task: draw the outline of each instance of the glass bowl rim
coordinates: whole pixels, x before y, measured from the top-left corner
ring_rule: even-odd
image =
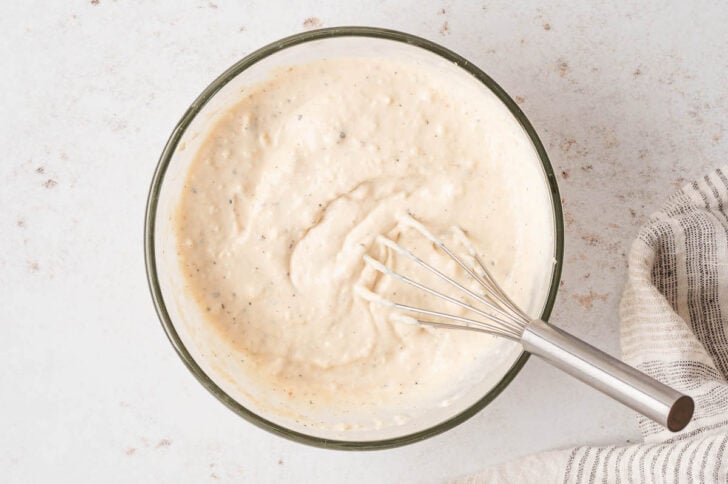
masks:
[[[195,100],[177,123],[162,152],[151,182],[145,211],[144,230],[144,250],[147,279],[155,309],[168,339],[187,368],[208,391],[235,413],[260,428],[293,441],[317,447],[344,450],[371,450],[397,447],[423,440],[449,430],[473,416],[495,399],[520,371],[529,357],[528,353],[524,351],[498,383],[480,399],[463,411],[429,428],[405,435],[381,440],[355,441],[327,439],[295,431],[267,419],[248,409],[230,396],[209,377],[196,362],[185,346],[175,328],[166,307],[159,282],[155,254],[155,226],[159,196],[166,172],[180,140],[194,118],[212,97],[230,81],[249,67],[267,57],[287,48],[312,41],[342,37],[368,37],[400,42],[424,49],[458,65],[485,85],[504,103],[531,139],[544,169],[552,200],[555,235],[554,266],[548,295],[541,318],[548,321],[558,291],[563,259],[563,217],[560,197],[555,175],[545,150],[533,127],[513,99],[490,77],[477,67],[456,53],[431,41],[407,33],[375,27],[344,26],[321,29],[295,34],[273,42],[251,53],[235,63],[209,84]]]

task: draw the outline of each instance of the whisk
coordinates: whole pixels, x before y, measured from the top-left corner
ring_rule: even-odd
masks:
[[[466,310],[470,318],[393,302],[360,286],[356,288],[360,296],[374,303],[399,310],[394,316],[395,321],[429,327],[481,332],[521,343],[524,349],[647,417],[675,432],[683,429],[692,418],[694,407],[692,398],[658,381],[566,332],[539,319],[531,318],[513,302],[495,281],[473,246],[462,230],[454,226],[454,234],[467,251],[473,263],[468,264],[414,218],[407,215],[400,217],[401,222],[417,231],[453,260],[483,291],[474,291],[435,268],[392,240],[380,235],[376,242],[411,260],[457,290],[474,303],[441,292],[394,271],[369,255],[364,255],[365,264],[380,272]],[[434,317],[448,322],[419,319],[422,315]],[[420,315],[415,318],[401,313]]]

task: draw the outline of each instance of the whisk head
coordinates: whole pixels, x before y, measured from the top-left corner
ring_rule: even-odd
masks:
[[[468,317],[393,302],[361,286],[356,287],[357,294],[368,301],[414,315],[423,315],[435,317],[449,322],[426,320],[404,314],[396,314],[391,318],[397,322],[430,327],[476,331],[519,341],[530,319],[508,296],[495,281],[465,233],[458,227],[452,227],[454,236],[465,248],[472,263],[468,264],[419,222],[409,215],[404,215],[398,218],[402,224],[411,228],[430,241],[465,271],[469,278],[477,283],[479,290],[472,290],[418,257],[413,253],[390,239],[380,235],[376,237],[376,242],[415,263],[449,285],[457,289],[466,300],[461,297],[454,297],[432,288],[395,271],[378,260],[366,254],[363,257],[366,264],[375,270],[421,290],[433,296],[466,310]]]

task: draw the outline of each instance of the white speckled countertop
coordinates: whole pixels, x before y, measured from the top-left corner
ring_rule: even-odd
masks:
[[[277,38],[309,28],[353,24],[389,27],[427,37],[460,53],[488,72],[519,102],[543,140],[559,178],[566,218],[565,270],[553,320],[611,352],[618,352],[618,303],[626,272],[625,255],[639,225],[677,186],[726,160],[728,137],[723,124],[728,109],[726,3],[626,1],[619,7],[567,1],[515,2],[506,1],[296,2],[173,2],[73,1],[63,2],[4,2],[0,8],[1,54],[0,95],[2,112],[0,179],[0,307],[0,389],[0,472],[5,482],[143,482],[268,481],[327,482],[402,481],[437,482],[480,469],[486,465],[536,451],[585,443],[620,443],[639,439],[632,413],[533,358],[497,400],[465,424],[430,440],[394,450],[360,453],[326,451],[288,442],[248,424],[218,403],[184,368],[161,330],[147,290],[142,249],[143,215],[148,185],[164,142],[181,114],[208,82],[240,57]]]

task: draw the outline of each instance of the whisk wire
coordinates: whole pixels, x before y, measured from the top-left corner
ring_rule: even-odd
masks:
[[[400,246],[390,239],[380,236],[376,240],[400,254],[403,255],[437,276],[437,277],[467,294],[471,297],[480,302],[503,318],[507,319],[517,324],[518,320],[511,314],[505,311],[500,307],[494,304],[479,294],[472,291],[424,261],[415,255],[410,251]],[[457,262],[462,263],[458,258]],[[447,252],[451,254],[446,248]]]
[[[415,322],[411,324],[415,324],[422,326],[437,328],[464,330],[488,334],[495,336],[502,337],[516,342],[520,341],[518,336],[503,331],[499,331],[491,327],[487,327],[479,326],[484,323],[474,321],[480,325],[460,325],[447,323],[423,320],[415,318],[411,318]]]
[[[503,306],[517,315],[521,319],[527,322],[530,318],[513,302],[496,282],[485,265],[472,244],[460,227],[453,227],[453,231],[460,241],[465,247],[470,255],[477,263],[483,271],[484,278],[477,274],[453,252],[437,237],[433,234],[422,224],[409,215],[402,215],[398,219],[408,226],[414,229],[441,249],[486,290],[485,295],[496,304]]]
[[[495,280],[478,254],[476,252],[472,257],[481,269],[485,278],[488,282],[490,286],[489,289],[493,291],[498,297],[501,303],[525,320],[530,320],[529,316],[517,306]]]
[[[472,329],[477,329],[489,333],[501,335],[515,339],[519,336],[517,333],[510,331],[506,328],[496,328],[481,321],[437,311],[414,307],[397,303],[392,303],[392,307],[404,311],[415,313],[424,314],[461,322]],[[416,318],[410,318],[422,324],[431,326],[435,325],[443,327],[456,328],[463,328],[463,326],[446,323],[427,321],[420,320]]]
[[[469,255],[473,258],[482,271],[483,275],[477,275],[468,267],[441,241],[438,246],[452,258],[472,277],[486,290],[486,294],[499,304],[504,306],[522,319],[526,321],[530,319],[510,298],[495,280],[480,257],[472,244],[460,227],[453,227],[453,231],[468,251]]]
[[[364,254],[364,259],[366,263],[376,270],[395,278],[407,284],[417,288],[434,296],[454,304],[513,330],[519,335],[522,329],[519,325],[507,320],[502,319],[498,317],[470,305],[460,300],[447,295],[422,284],[394,271],[380,262]],[[380,302],[385,301],[391,306],[402,309],[403,305],[379,298],[372,302]],[[408,307],[411,312],[421,312],[428,311],[420,308]],[[473,321],[487,327],[487,323]]]

